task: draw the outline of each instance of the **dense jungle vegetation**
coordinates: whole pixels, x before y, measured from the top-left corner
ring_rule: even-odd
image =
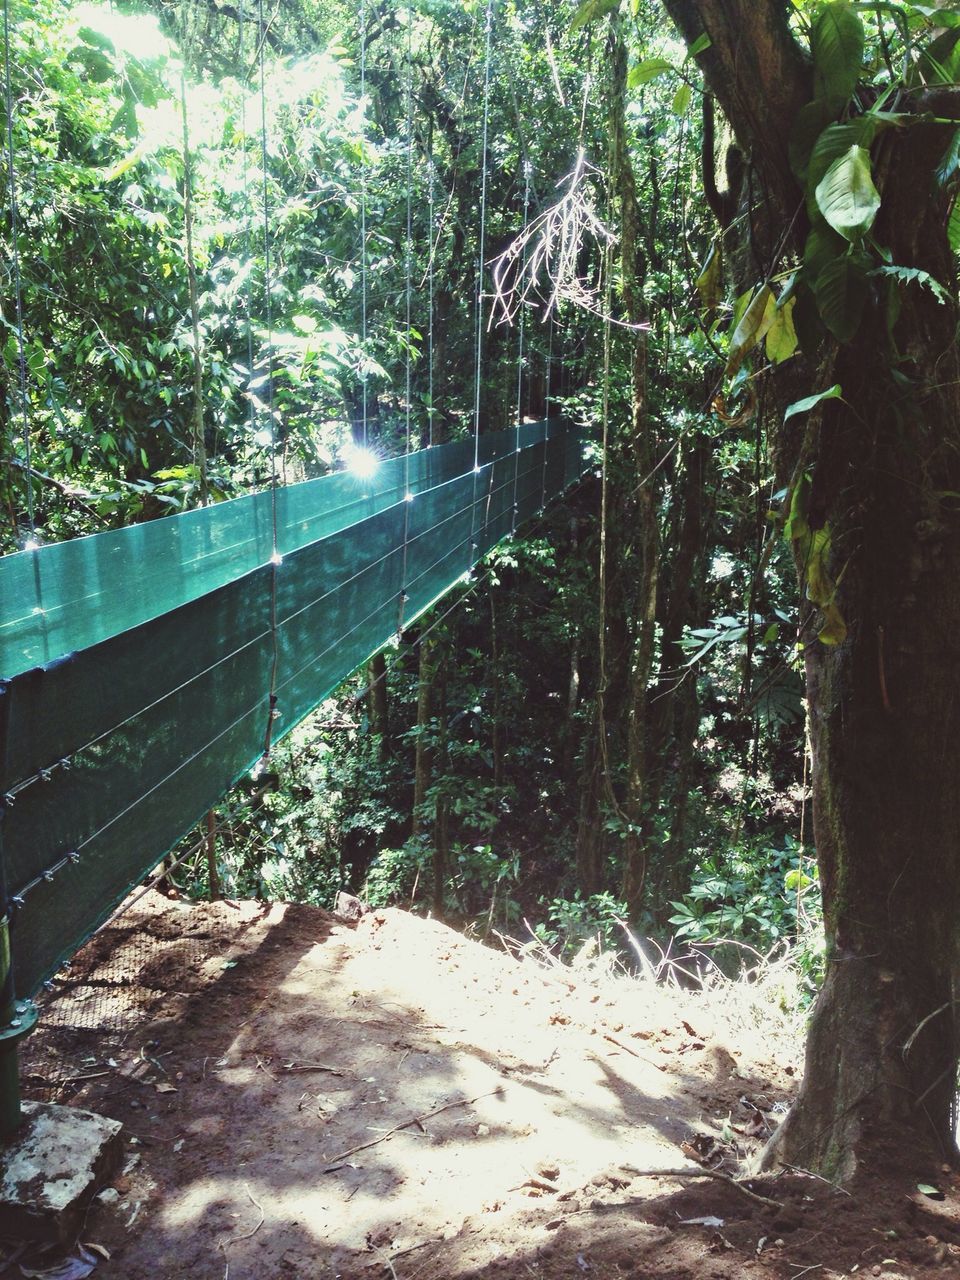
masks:
[[[509,542],[277,748],[265,769],[228,795],[171,876],[186,890],[331,902],[338,888],[521,938],[530,930],[568,954],[596,935],[630,959],[630,932],[688,969],[791,949],[799,988],[783,999],[808,1000],[828,976],[807,1068],[835,1081],[789,1136],[806,1164],[841,1174],[869,1124],[851,1119],[852,1080],[870,1079],[868,1112],[951,1155],[958,1037],[953,1029],[958,861],[953,657],[957,620],[956,283],[960,12],[942,4],[611,0],[411,0],[405,4],[234,0],[11,0],[4,254],[0,550],[83,535],[228,499],[267,484],[275,463],[285,484],[326,473],[363,440],[382,456],[417,447],[468,437],[477,401],[483,431],[562,413],[581,425],[592,465],[582,483]],[[840,1070],[825,1066],[845,1018],[859,1039]],[[477,329],[478,260],[483,257],[483,324]]]

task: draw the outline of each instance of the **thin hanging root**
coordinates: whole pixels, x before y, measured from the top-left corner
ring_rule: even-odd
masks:
[[[545,315],[550,315],[562,300],[598,314],[602,313],[597,290],[578,274],[578,260],[584,243],[592,237],[605,247],[615,243],[616,238],[595,211],[591,179],[597,172],[586,160],[585,153],[581,147],[573,170],[556,185],[565,188],[560,198],[529,223],[503,254],[495,260],[493,269],[494,301],[490,322],[510,323],[529,299],[546,296]]]

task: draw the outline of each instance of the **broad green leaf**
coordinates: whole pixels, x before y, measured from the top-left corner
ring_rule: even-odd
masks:
[[[910,13],[915,13],[923,15],[929,18],[935,18],[938,26],[947,26],[960,25],[960,10],[943,8],[938,4],[912,4],[907,6]]]
[[[88,45],[115,54],[116,50],[114,43],[110,38],[88,26],[83,26],[77,31],[78,38]]]
[[[832,164],[816,188],[815,194],[818,207],[828,224],[837,232],[851,242],[859,241],[870,229],[880,208],[880,196],[872,181],[870,155],[862,146],[852,145],[847,152]]]
[[[947,224],[947,236],[949,245],[954,252],[960,253],[960,194],[958,194],[952,205]]]
[[[108,169],[103,171],[101,175],[101,182],[110,183],[127,172],[146,156],[146,149],[143,145],[135,149]]]
[[[923,50],[918,61],[918,70],[924,81],[928,83],[953,84],[960,80],[960,30],[953,29],[942,33]]]
[[[696,281],[696,287],[699,293],[703,306],[709,310],[715,309],[719,304],[721,296],[722,282],[722,253],[719,240],[715,240],[711,247],[703,267]]]
[[[686,83],[682,83],[675,94],[672,104],[673,113],[679,116],[685,115],[689,107],[692,96],[692,90],[690,85]]]
[[[788,542],[808,538],[810,533],[809,525],[807,521],[806,510],[810,487],[810,477],[805,472],[800,478],[790,495],[790,504],[789,513],[783,529],[784,537]]]
[[[842,124],[833,124],[827,127],[816,141],[808,162],[806,191],[807,195],[807,213],[812,223],[820,215],[816,199],[816,189],[832,165],[855,145],[869,149],[879,128],[876,121],[872,116],[862,116]]]
[[[842,256],[848,251],[848,242],[818,217],[811,228],[805,244],[803,260],[806,279],[810,282],[815,282],[820,273],[829,263]]]
[[[791,169],[801,185],[806,186],[808,166],[814,146],[827,127],[836,121],[837,110],[828,102],[819,99],[805,105],[798,113],[792,127],[788,147],[788,153]]]
[[[794,415],[807,412],[823,401],[829,399],[841,399],[842,391],[840,384],[835,384],[826,390],[804,398],[791,404],[786,410],[784,416],[784,422]]]
[[[576,12],[571,22],[570,30],[573,32],[618,8],[621,0],[584,0]]]
[[[938,183],[943,187],[960,169],[960,129],[956,129],[954,133],[944,155],[939,164],[935,175]]]
[[[815,97],[830,102],[839,108],[851,97],[859,80],[863,62],[865,39],[863,26],[852,5],[843,0],[836,0],[821,7],[814,20],[811,32],[811,46],[814,68]]]
[[[687,57],[692,58],[705,51],[711,47],[712,41],[708,34],[705,32],[692,43],[688,50]]]
[[[793,297],[776,307],[772,323],[766,335],[765,349],[767,358],[775,365],[782,363],[794,355],[798,346],[798,340],[793,321],[793,313],[797,299]]]
[[[839,342],[849,342],[859,329],[868,294],[867,267],[859,256],[849,256],[838,259],[831,263],[821,272],[813,286],[818,308],[823,322]]]
[[[628,88],[634,88],[652,81],[665,74],[676,70],[674,64],[663,58],[652,58],[643,61],[630,68],[627,78]]]
[[[776,309],[776,297],[769,285],[764,285],[756,291],[731,336],[727,362],[725,373],[729,377],[734,375],[741,366],[749,351],[762,340],[772,323]]]
[[[935,20],[937,26],[946,27],[960,25],[960,10],[942,8],[937,4],[910,4],[907,10],[912,14],[919,14]]]

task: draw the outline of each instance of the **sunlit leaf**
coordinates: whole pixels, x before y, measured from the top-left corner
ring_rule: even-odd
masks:
[[[947,223],[947,236],[949,245],[954,252],[960,253],[960,194],[954,200]]]
[[[672,104],[673,113],[679,116],[685,115],[689,107],[692,96],[692,90],[690,85],[686,83],[682,83],[675,94]]]
[[[798,346],[798,340],[793,321],[793,314],[796,304],[795,296],[776,307],[772,322],[766,335],[765,350],[767,358],[774,364],[782,363],[794,355]]]
[[[584,0],[574,15],[570,27],[571,33],[619,8],[620,0]]]
[[[798,414],[807,412],[823,401],[828,399],[841,398],[842,392],[840,384],[836,384],[825,390],[804,398],[793,403],[787,408],[784,414],[784,422]]]
[[[663,58],[653,58],[642,61],[630,68],[627,78],[628,88],[634,88],[648,83],[669,72],[676,70],[674,64]]]
[[[872,226],[881,205],[880,196],[872,180],[869,152],[859,145],[852,145],[849,150],[832,164],[816,188],[816,202],[825,220],[839,234],[851,242],[859,241]]]
[[[755,293],[731,336],[725,373],[729,377],[733,376],[741,366],[748,352],[762,340],[773,322],[776,306],[776,297],[769,285],[763,285]]]
[[[821,7],[814,20],[811,31],[811,46],[814,68],[815,97],[840,105],[848,100],[856,87],[862,69],[865,41],[864,28],[852,5],[843,0],[837,0]]]

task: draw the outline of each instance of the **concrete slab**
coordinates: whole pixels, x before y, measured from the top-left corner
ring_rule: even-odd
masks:
[[[52,1104],[25,1102],[22,1107],[24,1121],[14,1137],[0,1146],[0,1236],[29,1240],[70,1240],[79,1228],[86,1206],[99,1187],[113,1175],[122,1157],[121,1123],[84,1110]]]

